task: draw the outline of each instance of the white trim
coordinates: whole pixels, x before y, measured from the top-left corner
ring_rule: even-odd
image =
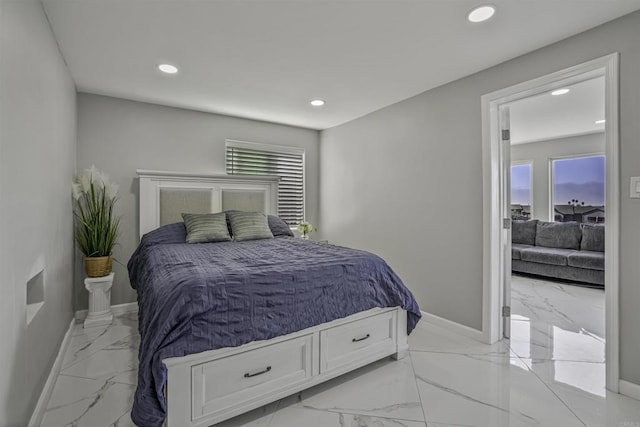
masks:
[[[640,400],[640,385],[620,379],[619,382],[619,393],[627,396],[636,400]]]
[[[127,313],[131,313],[138,312],[138,302],[133,302],[131,303],[127,303],[115,305],[111,306],[111,310],[114,316],[116,316]],[[75,316],[75,321],[82,322],[86,317],[89,310],[86,309],[76,311]]]
[[[500,325],[499,301],[502,289],[500,265],[503,255],[501,249],[501,208],[499,194],[499,176],[502,159],[498,131],[498,106],[510,102],[601,76],[605,77],[605,137],[607,233],[605,239],[606,359],[606,384],[609,391],[618,392],[619,382],[619,243],[620,193],[619,158],[620,154],[618,96],[619,89],[618,78],[619,53],[614,53],[548,75],[490,93],[482,96],[483,190],[483,247],[485,256],[483,262],[483,306],[482,333],[484,342],[493,343],[499,339]]]
[[[421,310],[423,321],[446,329],[450,331],[479,341],[484,342],[482,331],[461,324],[441,317]],[[419,322],[417,326],[421,326]]]
[[[71,321],[60,346],[60,348],[48,376],[28,425],[30,427],[38,427],[41,423],[56,382],[57,377],[61,368],[62,362],[67,349],[71,340],[73,327],[76,323],[75,319],[71,319]]]
[[[602,60],[605,70],[605,153],[606,185],[605,190],[606,222],[607,232],[605,236],[605,294],[606,384],[608,389],[614,392],[619,392],[620,363],[619,354],[619,276],[620,272],[619,257],[620,233],[620,163],[619,118],[619,72],[618,68],[619,54],[615,53]]]
[[[205,181],[213,179],[231,179],[236,177],[231,177],[227,174],[204,172],[190,172],[168,171],[149,170],[143,169],[137,169],[136,172],[140,178],[182,178],[187,181],[196,181],[199,179]],[[243,175],[236,178],[240,181],[262,181],[266,179],[270,179],[272,180],[279,179],[279,177],[274,175]]]
[[[554,137],[547,137],[539,139],[526,140],[521,142],[511,142],[512,146],[516,146],[520,145],[551,141],[562,139],[566,139],[595,134],[602,133],[604,134],[604,130],[594,130],[590,131],[578,132],[570,134],[561,135]]]

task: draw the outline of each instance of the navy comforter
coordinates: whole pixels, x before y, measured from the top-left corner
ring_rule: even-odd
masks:
[[[186,244],[184,223],[166,225],[146,235],[128,263],[130,282],[138,292],[140,343],[138,382],[131,418],[139,426],[161,426],[166,411],[163,393],[167,371],[161,360],[219,348],[237,346],[257,340],[265,340],[297,331],[376,307],[400,306],[408,311],[408,332],[412,331],[420,317],[420,310],[411,293],[384,260],[367,252],[286,237],[256,241]]]

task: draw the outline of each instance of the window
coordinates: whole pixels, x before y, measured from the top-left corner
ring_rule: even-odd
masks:
[[[530,163],[526,163],[522,164],[513,164],[511,167],[511,211],[512,219],[531,219],[531,199],[532,201],[531,180],[532,176]]]
[[[228,174],[267,175],[275,175],[280,176],[280,180],[278,192],[278,215],[291,226],[297,225],[304,220],[304,181],[305,157],[304,150],[299,148],[276,146],[258,143],[252,143],[226,140],[226,170]]]
[[[579,222],[604,222],[605,216],[605,156],[595,156],[571,158],[552,160],[553,216],[556,222],[574,221]]]

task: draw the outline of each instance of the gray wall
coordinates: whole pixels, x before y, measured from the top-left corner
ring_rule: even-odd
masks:
[[[232,117],[199,112],[83,93],[78,93],[78,172],[94,164],[112,177],[120,186],[117,212],[121,217],[122,228],[118,246],[114,252],[114,257],[124,265],[114,263],[115,278],[112,290],[112,305],[136,301],[136,292],[130,287],[125,265],[138,243],[138,185],[136,169],[144,169],[225,173],[225,139],[232,139],[300,147],[306,150],[306,212],[308,220],[315,224],[318,217],[318,189],[319,175],[318,155],[319,132],[311,130]],[[76,309],[87,308],[87,294],[83,287],[82,279],[84,274],[79,265],[76,276]]]
[[[60,344],[72,318],[73,235],[70,184],[75,172],[76,154],[76,119],[75,88],[53,37],[40,2],[36,0],[3,1],[0,5],[0,269],[0,404],[0,426],[26,426],[57,354]],[[44,266],[45,304],[27,327],[26,319],[26,282],[38,264]]]
[[[396,104],[340,126],[321,132],[320,229],[323,237],[333,241],[376,251],[387,259],[415,294],[423,310],[477,329],[481,329],[483,265],[481,99],[482,95],[614,52],[620,52],[621,164],[621,285],[620,294],[621,336],[621,378],[640,384],[640,334],[636,333],[640,320],[640,287],[638,283],[640,275],[640,200],[629,198],[629,176],[640,175],[640,73],[640,11],[586,32]]]
[[[533,210],[532,218],[548,221],[554,219],[549,217],[550,193],[549,195],[550,182],[549,163],[551,159],[572,156],[579,156],[588,154],[605,153],[605,140],[604,133],[600,132],[592,134],[520,144],[512,145],[511,154],[512,161],[532,161],[532,193],[533,198],[532,203]]]

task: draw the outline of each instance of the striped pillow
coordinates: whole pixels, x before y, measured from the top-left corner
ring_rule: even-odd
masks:
[[[257,212],[252,212],[232,211],[227,213],[232,230],[234,240],[239,241],[265,239],[271,239],[274,237],[268,225],[267,218],[264,214]]]
[[[196,214],[182,213],[182,217],[184,221],[187,232],[186,243],[198,243],[213,242],[230,241],[231,239],[227,227],[226,218],[226,214],[223,212],[214,214]]]

